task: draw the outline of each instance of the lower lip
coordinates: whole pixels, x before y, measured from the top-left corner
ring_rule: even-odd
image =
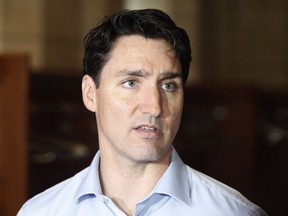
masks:
[[[146,130],[139,128],[134,130],[138,133],[136,134],[138,134],[142,137],[144,138],[155,139],[160,137],[161,133],[159,130],[153,131]]]

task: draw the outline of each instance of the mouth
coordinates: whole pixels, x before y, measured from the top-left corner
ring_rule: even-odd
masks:
[[[153,127],[143,126],[136,129],[147,131],[157,131],[157,128]]]
[[[138,134],[139,134],[143,137],[148,138],[158,138],[162,132],[162,130],[159,126],[155,125],[138,125],[138,126],[134,128]]]

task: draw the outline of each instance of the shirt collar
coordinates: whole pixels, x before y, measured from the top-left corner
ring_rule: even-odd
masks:
[[[102,195],[102,191],[100,181],[99,171],[100,157],[100,151],[98,151],[93,159],[91,164],[90,166],[86,168],[86,172],[82,177],[80,181],[81,181],[79,185],[78,189],[75,195],[76,197],[74,198],[79,199],[86,196],[98,196]]]
[[[157,193],[169,195],[170,196],[187,204],[187,205],[191,205],[190,192],[191,191],[190,187],[188,174],[186,166],[183,162],[174,148],[172,150],[171,161],[169,166],[155,187],[153,193]]]
[[[176,151],[173,146],[170,165],[156,185],[152,193],[156,193],[168,195],[185,203],[188,205],[191,205],[189,180],[186,166],[181,159]],[[81,199],[87,196],[103,196],[100,182],[99,171],[100,155],[100,151],[98,151],[95,156],[91,164],[87,169],[86,174],[82,178],[78,189],[76,193],[76,199]]]

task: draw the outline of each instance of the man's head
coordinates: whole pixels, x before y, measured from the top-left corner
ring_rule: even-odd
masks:
[[[191,58],[191,52],[188,38],[185,31],[175,26],[174,22],[165,14],[157,10],[142,10],[138,11],[123,11],[108,18],[86,36],[86,48],[84,60],[85,72],[82,82],[82,89],[83,101],[88,110],[96,113],[98,136],[102,157],[107,156],[111,158],[123,159],[135,162],[149,162],[169,159],[172,144],[180,125],[183,105],[183,87],[188,75],[189,65]]]
[[[84,73],[92,77],[96,83],[96,87],[99,87],[100,82],[101,72],[109,57],[111,51],[116,40],[121,36],[136,35],[144,36],[145,38],[156,39],[164,39],[171,47],[175,52],[180,61],[182,69],[182,75],[183,83],[186,82],[189,72],[189,68],[191,60],[191,50],[189,38],[185,31],[181,28],[177,27],[168,15],[159,10],[153,9],[145,9],[143,10],[123,10],[105,19],[97,26],[89,32],[85,38],[85,52],[83,61],[84,67]]]

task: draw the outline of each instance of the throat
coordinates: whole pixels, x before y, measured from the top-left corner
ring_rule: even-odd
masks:
[[[167,153],[161,160],[156,162],[142,163],[128,163],[127,160],[121,159],[114,160],[116,159],[111,160],[111,154],[110,157],[106,158],[106,154],[102,154],[100,163],[99,168],[99,176],[103,194],[111,199],[115,204],[120,209],[128,215],[133,215],[136,207],[137,203],[148,195],[153,189],[163,174],[167,169],[169,165],[170,161],[171,154]]]

